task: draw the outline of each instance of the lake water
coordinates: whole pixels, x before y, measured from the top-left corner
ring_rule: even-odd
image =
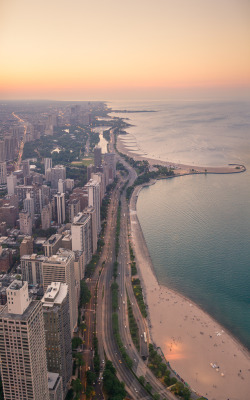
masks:
[[[174,102],[150,102],[112,103],[112,109],[145,110],[155,110],[155,113],[115,114],[127,118],[133,126],[128,129],[129,135],[125,137],[126,144],[136,152],[158,159],[192,165],[213,166],[222,166],[231,163],[243,163],[247,168],[246,173],[226,175],[188,176],[159,181],[153,186],[147,187],[140,192],[138,203],[138,215],[153,262],[158,280],[162,283],[180,292],[194,301],[215,318],[238,338],[250,350],[250,166],[250,102],[216,102],[176,101]]]

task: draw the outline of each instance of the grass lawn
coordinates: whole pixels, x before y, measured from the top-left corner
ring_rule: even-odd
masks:
[[[74,161],[70,164],[77,166],[77,165],[80,166],[80,165],[89,166],[90,164],[94,164],[94,162],[93,158],[85,157],[87,158],[84,158],[80,161]]]

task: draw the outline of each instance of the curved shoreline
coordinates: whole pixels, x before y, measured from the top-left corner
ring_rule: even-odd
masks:
[[[148,308],[148,324],[149,336],[154,344],[160,347],[166,359],[170,364],[172,369],[182,377],[196,393],[200,393],[210,400],[248,400],[250,391],[250,353],[237,339],[209,314],[188,298],[174,290],[162,285],[158,281],[155,271],[137,214],[136,206],[138,196],[142,188],[154,184],[155,180],[135,188],[132,195],[129,208],[130,220],[131,242],[133,246],[137,264],[139,276]],[[196,167],[152,159],[131,153],[121,142],[118,135],[117,150],[136,160],[148,160],[151,166],[158,164],[175,168],[175,173],[174,177],[195,174],[225,174],[240,173],[246,170],[245,165],[230,164],[226,167]]]
[[[138,161],[147,160],[151,166],[156,164],[168,167],[172,167],[175,171],[175,176],[180,176],[194,174],[224,174],[241,173],[246,171],[246,167],[242,164],[231,163],[226,166],[219,167],[201,166],[195,166],[167,161],[156,159],[151,158],[146,155],[141,155],[137,154],[129,149],[129,147],[124,144],[121,139],[121,135],[117,135],[117,147],[118,151]]]
[[[131,239],[144,294],[148,308],[148,317],[150,337],[153,343],[160,347],[171,366],[190,386],[196,393],[200,393],[212,400],[222,400],[226,399],[235,400],[248,400],[250,390],[250,353],[240,342],[219,323],[192,301],[181,294],[159,283],[156,276],[154,268],[137,215],[136,206],[138,196],[140,191],[146,184],[135,188],[130,201],[130,219]],[[218,366],[220,368],[214,369],[211,364]]]

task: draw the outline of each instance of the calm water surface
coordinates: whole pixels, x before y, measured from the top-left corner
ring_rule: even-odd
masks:
[[[120,114],[129,118],[134,127],[129,128],[128,142],[135,150],[160,159],[197,165],[225,165],[229,163],[243,163],[249,169],[244,174],[188,176],[158,181],[155,185],[142,189],[138,201],[138,215],[159,281],[189,297],[214,317],[237,337],[250,350],[250,171],[250,103],[176,102],[143,102],[145,103],[112,104],[112,108],[148,110],[156,110],[156,113],[129,114]]]

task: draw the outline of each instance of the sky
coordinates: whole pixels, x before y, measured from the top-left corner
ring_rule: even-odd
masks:
[[[161,99],[173,96],[211,95],[248,96],[250,92],[250,0],[71,0],[0,0],[0,99],[102,100],[123,99]]]

